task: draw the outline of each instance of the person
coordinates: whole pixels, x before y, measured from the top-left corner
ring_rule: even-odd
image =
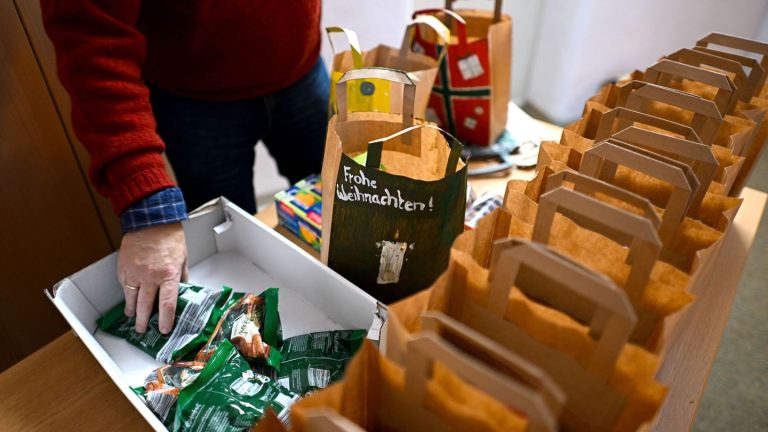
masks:
[[[109,199],[116,214],[120,215],[123,233],[118,259],[118,278],[125,294],[125,315],[135,318],[135,331],[144,333],[157,299],[160,332],[172,331],[179,282],[187,278],[187,250],[181,222],[187,218],[187,210],[223,195],[250,213],[256,212],[253,172],[256,142],[262,140],[277,163],[279,171],[293,183],[310,174],[320,172],[328,113],[329,76],[320,58],[320,0],[259,0],[218,2],[214,0],[41,0],[44,26],[56,52],[58,74],[71,99],[73,131],[92,156],[88,175],[95,188]],[[165,151],[176,175],[178,186],[166,170],[163,157]]]

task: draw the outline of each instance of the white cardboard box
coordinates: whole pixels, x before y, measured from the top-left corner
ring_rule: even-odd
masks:
[[[284,337],[325,330],[370,328],[376,314],[384,309],[376,300],[261,222],[221,197],[205,205],[191,214],[184,226],[188,249],[189,281],[194,284],[207,287],[231,286],[233,290],[258,293],[269,287],[279,287],[279,307]],[[98,318],[123,300],[122,289],[116,277],[117,255],[113,253],[60,282],[47,294],[77,334],[123,393],[155,430],[166,431],[165,427],[129,388],[143,384],[144,377],[162,364],[120,338],[101,332],[95,323]]]

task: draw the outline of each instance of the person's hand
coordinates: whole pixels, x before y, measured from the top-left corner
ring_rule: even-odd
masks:
[[[144,333],[151,316],[154,302],[159,293],[159,329],[164,334],[170,333],[173,325],[179,282],[187,280],[187,251],[184,232],[180,222],[153,226],[126,233],[123,237],[118,256],[118,279],[123,287],[125,298],[125,315],[131,317],[136,316],[135,329],[138,333]]]

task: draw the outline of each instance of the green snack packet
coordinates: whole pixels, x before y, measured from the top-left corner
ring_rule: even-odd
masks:
[[[227,340],[223,340],[202,371],[192,384],[182,389],[179,394],[173,427],[173,431],[201,431],[224,432],[246,430],[262,417],[267,408],[272,408],[281,420],[287,419],[289,408],[299,397],[268,377],[256,373],[251,370],[248,363],[239,353],[235,346]]]
[[[281,350],[282,358],[278,381],[282,385],[293,392],[304,395],[308,392],[326,387],[342,377],[348,361],[357,352],[366,336],[367,330],[343,330],[339,331],[328,331],[312,333],[298,336],[287,339]]]
[[[204,362],[176,362],[171,365],[165,365],[153,371],[145,380],[143,386],[134,388],[134,392],[140,395],[153,413],[168,427],[172,427],[175,415],[176,403],[180,390],[192,384],[206,366]]]
[[[158,328],[159,315],[156,305],[148,324],[147,330],[143,335],[134,331],[135,317],[126,317],[123,312],[126,303],[122,302],[96,321],[101,330],[122,338],[163,363],[170,363],[198,349],[208,339],[221,315],[222,309],[230,295],[232,288],[225,287],[219,290],[208,289],[185,283],[180,283],[174,321],[174,327],[169,335],[163,335]]]
[[[253,294],[235,293],[227,304],[216,325],[209,339],[201,349],[195,358],[196,361],[205,361],[212,356],[223,341],[228,340],[233,344],[256,372],[274,379],[280,364],[280,353],[279,349],[283,344],[281,326],[278,309],[278,288],[270,288],[258,295]]]

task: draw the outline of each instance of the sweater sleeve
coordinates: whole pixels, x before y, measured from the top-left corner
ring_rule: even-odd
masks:
[[[146,51],[145,38],[136,28],[142,0],[41,0],[44,26],[55,48],[59,78],[70,96],[72,107],[72,122],[75,133],[91,155],[89,177],[97,190],[110,199],[115,213],[119,214],[131,204],[157,191],[175,185],[166,171],[162,154],[165,145],[157,133],[149,99],[149,91],[142,79],[141,67]]]

